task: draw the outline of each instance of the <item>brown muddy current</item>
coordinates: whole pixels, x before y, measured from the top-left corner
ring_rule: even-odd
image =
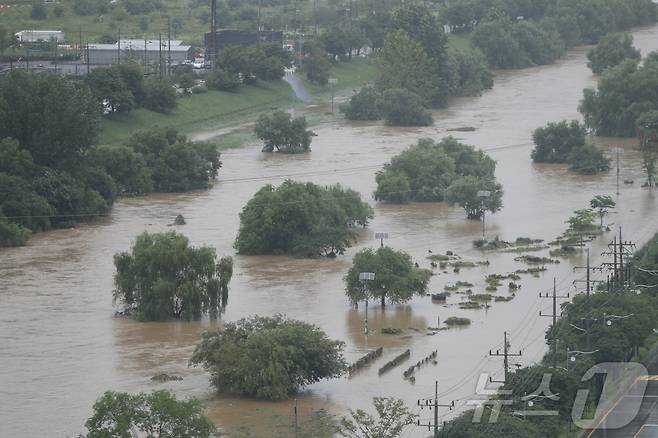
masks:
[[[432,394],[438,378],[442,404],[455,399],[459,414],[473,397],[479,373],[502,377],[502,361],[487,357],[488,350],[502,347],[503,330],[510,332],[512,349],[524,351],[517,363],[530,364],[546,351],[543,335],[550,318],[537,318],[540,310],[550,312],[550,300],[540,300],[537,292],[549,290],[556,276],[560,292],[574,292],[572,266],[585,263],[581,254],[551,268],[539,278],[523,276],[521,290],[513,301],[493,303],[489,310],[459,310],[455,295],[444,305],[432,303],[429,297],[417,298],[406,305],[369,308],[371,336],[363,336],[363,308],[352,309],[344,294],[342,278],[350,264],[350,257],[363,247],[375,246],[374,231],[389,232],[387,244],[409,252],[425,267],[429,249],[436,253],[452,250],[469,260],[489,260],[492,265],[436,275],[431,282],[431,291],[441,291],[446,283],[469,280],[481,292],[487,273],[505,273],[526,267],[508,253],[481,253],[472,249],[472,241],[480,235],[480,223],[466,220],[463,211],[438,204],[393,206],[374,203],[371,195],[375,187],[374,173],[382,164],[421,137],[442,138],[451,129],[468,126],[478,128],[472,132],[451,132],[455,137],[488,151],[498,162],[497,176],[505,190],[503,211],[487,217],[487,234],[509,240],[521,236],[551,240],[562,232],[572,210],[586,207],[593,194],[615,194],[615,172],[589,177],[575,175],[562,166],[532,165],[530,131],[550,121],[580,117],[576,109],[583,89],[596,81],[586,66],[586,47],[572,51],[556,65],[498,74],[494,89],[477,98],[456,99],[447,110],[435,112],[435,126],[421,129],[397,129],[374,124],[351,124],[341,121],[319,125],[311,154],[299,156],[266,155],[255,145],[223,153],[224,166],[213,189],[202,192],[119,200],[108,218],[71,230],[60,230],[35,236],[25,248],[0,250],[0,437],[72,437],[83,431],[94,400],[108,389],[136,392],[168,387],[181,397],[198,396],[207,402],[209,416],[220,426],[268,424],[267,419],[279,413],[285,420],[277,432],[290,429],[293,402],[268,403],[214,396],[203,370],[188,368],[187,362],[201,331],[213,325],[209,322],[141,323],[115,317],[112,301],[113,253],[128,249],[138,233],[164,231],[177,214],[183,214],[189,224],[179,229],[195,244],[215,245],[220,255],[234,254],[232,246],[239,224],[238,213],[253,193],[266,183],[279,184],[285,176],[326,185],[338,182],[361,193],[374,205],[376,217],[355,246],[338,259],[296,260],[283,257],[237,257],[225,320],[280,313],[317,324],[332,337],[346,341],[346,358],[352,362],[372,348],[384,345],[384,358],[351,379],[342,378],[311,385],[299,398],[301,416],[321,406],[340,416],[349,408],[368,407],[373,396],[386,395],[401,397],[409,404]],[[640,188],[643,176],[634,140],[596,139],[604,148],[625,147],[621,160],[621,179],[635,179],[635,185],[622,185],[618,210],[607,220],[625,228],[625,238],[642,243],[657,231],[655,194]],[[425,328],[451,316],[465,316],[472,320],[471,327],[427,336]],[[438,364],[426,366],[416,373],[415,385],[402,379],[402,370],[438,348]],[[645,53],[658,49],[658,27],[635,30],[635,44]],[[409,347],[412,360],[382,376],[377,376],[377,367]],[[184,381],[156,385],[149,378],[160,371],[181,375]],[[595,264],[612,233],[591,243]],[[380,326],[406,328],[403,336],[379,335]],[[260,426],[252,436],[272,436],[271,426]],[[403,436],[424,436],[425,431],[410,427]],[[498,294],[508,294],[504,285]]]

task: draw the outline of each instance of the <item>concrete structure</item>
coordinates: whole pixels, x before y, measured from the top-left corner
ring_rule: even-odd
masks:
[[[222,51],[226,47],[231,45],[248,46],[252,46],[261,43],[274,43],[283,44],[283,32],[279,31],[258,31],[260,32],[225,29],[215,31],[215,48],[218,53]],[[212,40],[210,32],[204,33],[204,41],[207,53]]]
[[[169,56],[171,56],[171,65],[177,65],[190,58],[192,54],[192,47],[188,45],[183,45],[181,40],[171,40],[171,48],[168,47],[168,41],[164,38],[161,45],[159,40],[148,40],[126,39],[120,42],[121,49],[120,54],[120,61],[133,60],[141,64],[150,66],[159,64],[161,58],[163,65],[167,65]],[[109,65],[119,63],[119,48],[117,43],[113,44],[89,44],[88,50],[83,50],[83,56],[85,60],[88,55],[89,63],[93,65]]]
[[[54,41],[62,44],[65,40],[65,36],[62,31],[40,30],[23,30],[15,33],[15,38],[20,42],[24,43],[28,43],[49,42]]]

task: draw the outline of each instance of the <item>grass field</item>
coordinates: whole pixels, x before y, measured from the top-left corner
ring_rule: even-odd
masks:
[[[113,144],[120,143],[136,131],[156,126],[177,128],[184,133],[189,133],[197,130],[216,129],[245,120],[255,119],[260,112],[284,106],[289,107],[295,100],[287,83],[280,81],[275,82],[262,82],[255,86],[249,86],[242,89],[237,93],[211,91],[178,99],[178,108],[170,114],[163,114],[143,109],[139,109],[128,113],[103,118],[100,140],[100,144]]]
[[[338,81],[334,88],[334,92],[336,96],[343,95],[351,95],[353,91],[361,88],[362,86],[373,82],[376,76],[376,66],[374,60],[366,58],[354,58],[351,60],[338,63],[333,66],[331,70],[330,77],[337,79]],[[325,100],[331,93],[331,89],[329,85],[321,86],[311,83],[302,75],[305,86],[309,92],[314,98]]]

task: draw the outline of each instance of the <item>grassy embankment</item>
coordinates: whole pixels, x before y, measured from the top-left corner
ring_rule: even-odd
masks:
[[[139,109],[129,113],[103,118],[100,144],[117,144],[122,142],[135,132],[152,126],[173,127],[187,134],[197,131],[216,129],[254,121],[260,113],[271,111],[278,108],[303,107],[302,103],[293,97],[289,85],[283,81],[276,82],[262,82],[255,86],[244,87],[237,93],[210,91],[206,93],[180,98],[178,102],[178,108],[170,114],[163,114],[143,109]],[[347,62],[337,64],[332,71],[332,77],[336,77],[341,85],[336,87],[336,94],[345,94],[363,83],[371,81],[374,77],[374,67],[371,61],[364,59],[355,59]],[[219,147],[224,149],[238,146],[253,138],[244,132],[235,132],[217,141]],[[316,87],[308,90],[316,100],[325,99],[329,91],[329,87]]]

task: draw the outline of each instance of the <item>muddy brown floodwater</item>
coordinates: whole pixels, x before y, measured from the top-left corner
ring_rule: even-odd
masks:
[[[433,276],[430,289],[434,292],[459,279],[474,283],[482,291],[486,273],[507,273],[525,267],[506,253],[482,254],[472,248],[472,241],[480,235],[480,223],[466,220],[462,211],[439,204],[384,205],[373,202],[374,172],[391,157],[421,137],[442,138],[452,128],[473,126],[474,132],[451,132],[460,139],[488,151],[498,162],[497,176],[505,190],[503,211],[487,217],[487,234],[510,240],[522,235],[549,240],[563,232],[564,222],[574,209],[586,207],[593,194],[615,194],[615,172],[589,177],[570,174],[564,166],[532,165],[530,131],[550,121],[579,117],[577,106],[583,89],[596,81],[585,65],[586,48],[576,49],[555,65],[497,74],[495,88],[480,97],[455,100],[447,110],[435,112],[435,126],[421,129],[397,129],[375,124],[326,123],[318,127],[311,154],[296,156],[262,154],[256,145],[223,153],[224,166],[215,187],[203,192],[119,200],[107,219],[71,230],[62,230],[36,235],[27,247],[0,251],[0,437],[59,437],[79,434],[96,398],[108,389],[136,392],[168,387],[182,397],[199,396],[207,401],[209,415],[220,427],[255,427],[255,436],[271,436],[274,430],[256,426],[277,413],[291,419],[291,402],[267,403],[214,396],[204,371],[187,367],[187,361],[202,330],[212,326],[211,322],[177,323],[141,323],[115,317],[111,297],[114,253],[128,248],[138,233],[164,231],[176,215],[182,213],[189,224],[179,229],[195,244],[215,245],[220,255],[233,254],[232,244],[239,225],[238,213],[252,194],[266,183],[280,183],[283,175],[322,184],[340,183],[359,191],[375,206],[376,217],[354,248],[338,259],[297,260],[284,257],[237,257],[225,321],[250,315],[282,313],[317,324],[333,338],[345,340],[347,360],[353,361],[369,349],[384,345],[384,357],[374,366],[349,379],[342,378],[311,385],[299,398],[302,416],[321,406],[340,416],[350,407],[368,407],[373,396],[392,395],[414,405],[417,398],[431,395],[438,378],[442,404],[456,399],[457,413],[464,410],[474,391],[479,372],[501,377],[502,361],[486,356],[489,349],[501,348],[503,332],[508,330],[513,349],[524,351],[517,363],[528,364],[539,359],[546,349],[542,336],[550,319],[537,317],[540,310],[550,311],[550,301],[538,299],[538,292],[548,290],[556,276],[560,292],[572,291],[573,265],[584,263],[582,254],[551,268],[539,278],[523,277],[521,290],[513,301],[494,303],[489,310],[459,310],[452,296],[446,305],[433,304],[429,298],[417,298],[403,306],[369,306],[370,337],[363,335],[363,308],[352,309],[344,295],[342,279],[352,256],[362,247],[375,246],[374,231],[389,232],[388,245],[408,251],[425,267],[429,249],[436,253],[452,250],[469,260],[488,259],[492,265]],[[635,179],[635,185],[622,185],[619,208],[608,220],[624,227],[627,238],[642,244],[655,232],[658,207],[654,194],[639,187],[642,179],[639,157],[633,140],[596,139],[603,147],[624,146],[621,162],[622,179]],[[438,348],[438,364],[421,368],[413,385],[401,377],[404,365],[378,377],[377,366],[407,348],[411,349],[411,364]],[[473,320],[470,327],[427,336],[424,329],[451,316],[464,316]],[[658,27],[635,30],[635,43],[645,54],[658,48]],[[149,378],[160,371],[183,375],[184,381],[155,385]],[[595,263],[612,234],[591,243]],[[386,326],[405,328],[404,336],[380,335],[379,328]],[[423,436],[425,431],[409,428],[403,436]],[[291,423],[282,424],[285,433]]]

